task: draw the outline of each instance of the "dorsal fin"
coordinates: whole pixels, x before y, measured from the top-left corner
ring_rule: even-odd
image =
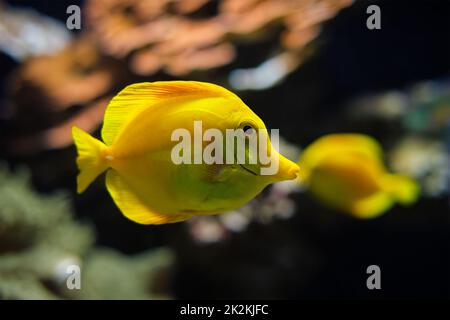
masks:
[[[132,84],[128,86],[116,95],[110,102],[106,110],[104,120],[104,124],[101,132],[102,138],[106,145],[112,145],[124,126],[132,120],[136,115],[145,110],[164,100],[186,97],[198,98],[221,97],[236,99],[240,100],[235,94],[220,86],[209,83],[193,81],[159,81],[157,82],[148,82]]]

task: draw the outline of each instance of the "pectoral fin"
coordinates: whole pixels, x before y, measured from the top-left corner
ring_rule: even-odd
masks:
[[[128,219],[141,224],[164,224],[178,222],[186,220],[192,217],[191,215],[187,214],[177,215],[161,214],[153,212],[146,203],[139,198],[132,190],[129,186],[120,176],[117,172],[111,169],[107,172],[106,181],[106,186],[114,201],[121,211]]]

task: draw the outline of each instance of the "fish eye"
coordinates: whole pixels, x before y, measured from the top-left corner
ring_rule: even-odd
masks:
[[[255,129],[254,130],[253,126],[249,125],[244,125],[243,128],[242,128],[245,135],[250,135],[254,133]]]

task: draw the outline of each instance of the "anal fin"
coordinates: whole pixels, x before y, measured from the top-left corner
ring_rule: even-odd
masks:
[[[151,210],[146,203],[139,198],[131,189],[129,185],[125,182],[115,170],[111,169],[107,171],[106,180],[106,185],[108,190],[114,201],[124,215],[126,217],[131,220],[140,224],[164,224],[178,222],[186,220],[193,216],[188,214],[173,215],[156,213]]]

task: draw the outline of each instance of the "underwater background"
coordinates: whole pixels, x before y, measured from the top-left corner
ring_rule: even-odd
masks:
[[[312,0],[180,0],[148,1],[130,0],[0,1],[0,297],[4,299],[264,299],[353,298],[450,298],[450,235],[449,184],[450,109],[450,2],[443,0],[420,1]],[[418,201],[407,207],[396,205],[374,219],[361,219],[327,206],[314,198],[306,188],[290,182],[272,186],[242,208],[224,215],[195,218],[186,222],[157,226],[142,226],[125,219],[110,198],[100,178],[83,195],[76,195],[76,153],[69,129],[75,124],[98,137],[105,108],[110,98],[129,83],[177,79],[214,82],[234,91],[264,120],[268,128],[280,128],[282,152],[294,161],[311,142],[327,134],[352,132],[369,135],[381,143],[389,171],[411,176],[422,188]],[[82,7],[81,31],[66,29],[67,9],[71,4]],[[373,3],[381,7],[381,30],[368,30],[366,8]],[[66,287],[68,265],[81,265],[81,290],[71,290]],[[366,268],[377,264],[381,270],[381,290],[368,290]],[[233,17],[225,30],[216,24],[219,17]],[[170,31],[172,38],[163,37]]]

